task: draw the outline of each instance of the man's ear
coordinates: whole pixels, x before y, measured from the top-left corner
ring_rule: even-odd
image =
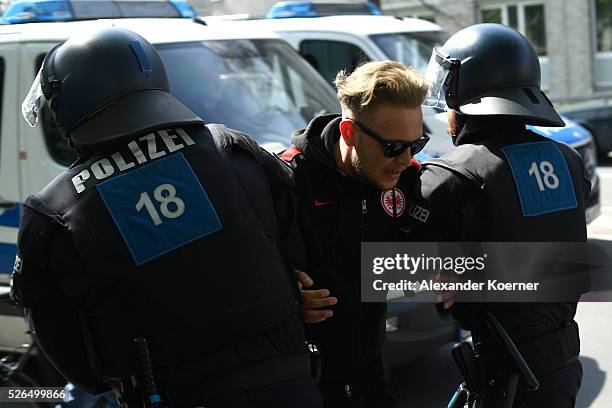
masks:
[[[356,142],[356,130],[355,125],[352,121],[348,120],[344,120],[340,122],[340,132],[342,137],[344,141],[347,146],[354,146]]]

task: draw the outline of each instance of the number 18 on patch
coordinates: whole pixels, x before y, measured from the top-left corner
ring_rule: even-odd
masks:
[[[200,238],[218,231],[222,228],[216,212],[206,192],[182,153],[178,153],[109,180],[97,185],[98,190],[136,264],[140,265]]]
[[[518,192],[523,214],[526,217],[540,215],[578,207],[571,177],[564,157],[560,150],[551,142],[536,142],[508,146],[501,149],[509,164]]]

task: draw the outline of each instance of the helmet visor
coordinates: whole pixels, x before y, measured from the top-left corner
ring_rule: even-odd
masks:
[[[46,99],[43,93],[40,80],[42,67],[38,73],[31,86],[28,94],[22,104],[22,115],[30,126],[34,128],[37,124],[39,119],[39,113],[46,101]]]
[[[460,61],[456,59],[450,59],[448,55],[439,47],[435,47],[432,53],[425,75],[429,88],[427,95],[423,103],[424,106],[444,108],[447,104],[452,105],[447,99],[446,93],[454,97],[456,93],[447,88],[451,87],[454,91],[456,84],[453,80],[456,76],[460,65]]]

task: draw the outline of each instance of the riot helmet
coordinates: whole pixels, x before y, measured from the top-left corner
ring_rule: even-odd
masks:
[[[77,146],[89,146],[165,127],[193,124],[203,124],[202,120],[169,93],[169,85],[165,67],[157,50],[141,36],[127,29],[112,27],[74,36],[62,44],[56,46],[46,55],[41,68],[22,107],[22,113],[31,126],[35,126],[43,103],[47,103],[53,115],[60,134]]]
[[[445,105],[467,116],[490,116],[495,115],[519,118],[527,124],[562,127],[566,125],[541,89],[541,74],[538,56],[530,42],[516,30],[500,24],[477,24],[461,30],[449,38],[443,46],[434,48],[426,74],[430,87],[424,106],[441,106]]]

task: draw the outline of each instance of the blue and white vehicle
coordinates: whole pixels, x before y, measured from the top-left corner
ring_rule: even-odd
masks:
[[[143,19],[145,18],[0,25],[0,293],[7,291],[15,257],[22,202],[30,195],[40,190],[74,161],[75,157],[57,131],[46,108],[41,111],[41,126],[32,129],[21,116],[21,105],[46,53],[55,45],[80,32],[112,26],[124,27],[140,34],[157,47],[165,63],[171,89],[177,97],[206,121],[223,123],[254,136],[262,146],[275,151],[286,148],[293,130],[304,127],[317,113],[337,111],[339,106],[334,94],[324,81],[289,45],[273,32],[255,27],[247,31],[237,31],[231,26],[208,27],[199,22],[181,18]],[[0,353],[14,351],[19,345],[29,342],[24,321],[17,310],[0,303]]]
[[[355,2],[331,2],[293,1],[282,1],[275,4],[266,14],[266,18],[282,18],[305,17],[320,17],[324,16],[345,14],[354,15],[382,15],[381,9],[377,6],[369,1]]]
[[[331,84],[338,71],[346,69],[351,72],[361,62],[390,59],[396,60],[424,72],[428,64],[433,47],[444,43],[448,36],[439,26],[428,21],[418,19],[368,15],[356,16],[334,16],[315,18],[305,18],[297,13],[295,18],[272,19],[232,22],[246,27],[250,25],[263,26],[275,31],[292,45]],[[577,150],[583,157],[586,168],[586,173],[592,184],[592,190],[589,198],[586,218],[589,223],[600,214],[599,178],[596,171],[597,161],[595,146],[593,138],[589,131],[572,120],[564,118],[567,127],[561,128],[531,127],[533,131],[560,142],[566,143]],[[423,107],[424,125],[431,138],[424,151],[432,156],[437,157],[454,148],[447,134],[447,124],[446,113],[434,108]]]
[[[98,0],[94,1],[88,0],[14,0],[0,18],[0,24],[15,24],[35,22],[69,21],[102,18],[172,18],[177,17],[192,18],[197,15],[190,3],[186,0]]]

